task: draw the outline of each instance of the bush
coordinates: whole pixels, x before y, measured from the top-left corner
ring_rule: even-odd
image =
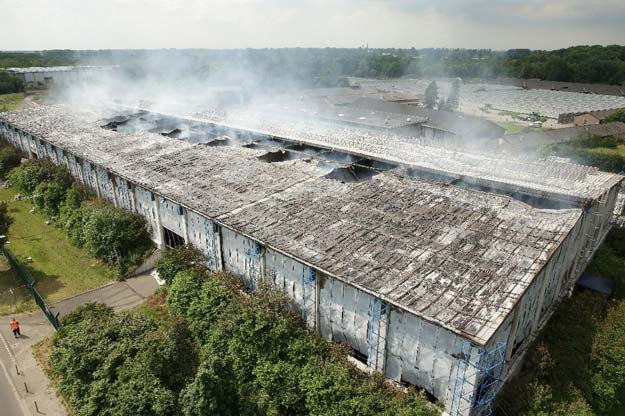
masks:
[[[24,91],[24,84],[22,79],[8,72],[4,71],[0,71],[0,94],[6,94],[22,92]]]
[[[182,245],[170,250],[166,250],[163,255],[158,261],[156,265],[156,269],[160,277],[169,285],[171,284],[175,276],[180,272],[184,270],[195,270],[200,273],[204,273],[206,270],[206,260],[203,254],[193,246],[189,245]]]
[[[66,189],[72,185],[73,181],[71,174],[65,167],[58,167],[47,159],[31,159],[26,161],[11,171],[9,175],[9,179],[15,188],[22,194],[28,196],[33,195],[37,186],[44,182],[48,182],[55,181],[62,187]]]
[[[1,148],[0,149],[0,177],[5,178],[11,170],[20,165],[22,156],[16,149],[10,146],[6,146]]]
[[[36,207],[48,218],[54,218],[58,216],[60,208],[66,197],[66,193],[67,189],[64,184],[60,183],[57,181],[51,181],[49,182],[42,182],[35,188],[33,202]]]
[[[125,211],[107,204],[101,204],[83,211],[75,223],[76,227],[82,224],[82,241],[91,254],[111,266],[119,267],[120,275],[124,275],[131,264],[130,259],[139,260],[138,254],[144,253],[152,244],[147,231],[144,218],[137,214]]]
[[[180,391],[193,377],[197,364],[196,356],[182,325],[165,326],[144,315],[128,313],[114,314],[111,309],[100,305],[89,304],[80,307],[63,319],[63,328],[55,334],[49,364],[51,373],[58,381],[59,390],[75,414],[168,416],[178,414],[177,401]]]
[[[219,357],[211,356],[205,359],[200,366],[193,381],[185,389],[182,393],[180,398],[183,416],[236,416],[240,414],[239,407],[239,400],[236,380],[231,365],[227,359],[223,359]]]
[[[0,204],[0,235],[7,235],[9,228],[12,223],[12,219],[8,213],[8,206],[7,202],[3,201]]]
[[[120,277],[125,276],[129,268],[140,263],[143,259],[145,254],[152,246],[147,230],[144,218],[137,214],[131,213],[99,201],[86,201],[87,195],[84,189],[74,183],[73,178],[67,167],[59,167],[46,159],[29,160],[12,170],[9,176],[16,189],[24,195],[33,195],[33,203],[46,216],[57,220],[58,225],[66,231],[70,242],[79,247],[86,247],[92,255],[110,266],[117,267]]]
[[[621,109],[613,113],[606,117],[603,121],[604,123],[617,122],[625,122],[625,109]]]

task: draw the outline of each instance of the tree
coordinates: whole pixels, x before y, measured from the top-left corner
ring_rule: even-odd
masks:
[[[103,204],[89,209],[87,218],[83,219],[84,228],[83,235],[85,246],[91,254],[112,266],[120,267],[120,273],[124,274],[131,260],[137,260],[134,255],[142,253],[151,245],[144,218],[138,214],[125,211],[107,204]]]
[[[187,416],[235,416],[240,414],[239,407],[239,401],[236,377],[228,360],[215,356],[209,356],[201,364],[194,379],[181,393],[180,403],[182,408],[182,415]]]
[[[59,391],[70,406],[73,414],[82,415],[93,414],[109,416],[117,415],[168,416],[177,414],[177,398],[187,381],[195,375],[197,359],[188,337],[178,331],[179,326],[170,329],[145,314],[135,313],[114,314],[110,308],[94,304],[88,304],[78,308],[63,319],[63,328],[54,335],[51,355],[48,362],[52,373],[58,380]]]
[[[53,180],[66,189],[72,185],[73,179],[69,170],[65,167],[58,167],[47,159],[32,159],[26,161],[11,171],[9,175],[9,180],[18,191],[24,195],[29,196],[33,194],[37,186],[44,182],[52,181]]]
[[[65,186],[57,181],[52,181],[48,182],[41,182],[35,189],[33,201],[36,207],[41,210],[43,214],[49,218],[54,218],[58,216],[60,208],[66,197],[66,190]]]
[[[22,80],[18,77],[10,73],[4,71],[0,71],[0,94],[6,94],[22,92],[24,91],[24,85]]]
[[[187,244],[165,251],[163,255],[158,261],[156,265],[156,269],[160,277],[170,286],[175,276],[180,272],[186,270],[195,270],[201,273],[206,272],[206,260],[203,254],[199,250],[192,246]]]
[[[426,89],[425,94],[425,103],[426,107],[430,109],[434,109],[438,101],[438,87],[435,81],[432,81],[428,86]]]
[[[19,165],[21,161],[22,156],[16,149],[10,146],[6,146],[0,149],[0,177],[5,178],[11,170]]]
[[[603,123],[620,122],[624,122],[625,124],[625,109],[621,109],[611,114],[605,118],[603,119]]]
[[[13,221],[11,217],[9,216],[8,211],[8,206],[7,202],[3,201],[0,204],[0,235],[7,236],[9,228]]]

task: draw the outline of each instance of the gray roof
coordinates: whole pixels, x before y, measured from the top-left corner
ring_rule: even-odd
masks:
[[[490,121],[477,117],[470,116],[459,112],[455,112],[438,110],[433,110],[404,104],[385,101],[373,98],[363,97],[353,102],[351,106],[357,108],[383,111],[417,117],[421,117],[427,120],[423,124],[433,127],[437,129],[447,131],[462,137],[471,138],[497,138],[504,134],[505,129]]]
[[[493,81],[481,80],[478,82],[489,82],[495,84],[513,85],[529,89],[540,89],[561,91],[582,93],[619,96],[625,96],[625,86],[604,84],[586,83],[563,82],[546,80],[532,79],[499,78]]]
[[[150,133],[125,135],[100,128],[101,119],[112,115],[57,106],[27,109],[20,112],[0,114],[0,118],[30,133],[168,198],[317,268],[327,274],[386,300],[390,303],[479,343],[487,342],[581,216],[581,209],[540,210],[506,197],[381,173],[365,183],[343,183],[317,176],[314,161],[263,162],[258,159],[264,151],[235,146],[213,147],[192,144]]]
[[[621,176],[612,173],[602,172],[596,168],[555,161],[546,161],[533,158],[504,157],[499,154],[478,153],[472,150],[473,142],[467,142],[465,149],[457,143],[448,144],[439,140],[404,136],[386,132],[382,133],[364,128],[301,118],[296,119],[276,113],[261,113],[245,110],[226,112],[207,111],[195,114],[193,120],[209,122],[228,128],[250,131],[291,141],[344,152],[386,162],[407,166],[457,179],[468,179],[478,185],[490,188],[507,188],[533,196],[584,204],[588,199],[597,199],[622,180]]]
[[[16,67],[6,68],[5,70],[9,72],[16,73],[30,73],[53,72],[60,72],[83,71],[107,71],[119,68],[119,65],[100,65],[98,66],[63,66],[41,67]]]

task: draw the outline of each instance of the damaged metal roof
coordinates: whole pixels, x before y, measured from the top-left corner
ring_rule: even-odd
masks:
[[[193,144],[149,133],[127,135],[100,128],[100,121],[111,114],[53,106],[0,114],[0,119],[81,157],[105,167],[114,173],[170,199],[314,267],[329,275],[382,298],[394,305],[479,343],[487,342],[581,216],[581,209],[540,210],[507,197],[382,173],[362,182],[346,183],[320,177],[315,160],[291,160],[269,164],[258,159],[267,151],[237,146],[213,147]],[[598,174],[590,169],[581,168],[579,179]],[[460,158],[453,158],[443,148],[440,156],[460,163]],[[555,169],[553,176],[568,180]]]

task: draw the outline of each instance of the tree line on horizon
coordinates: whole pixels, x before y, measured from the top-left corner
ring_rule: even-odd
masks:
[[[238,49],[217,50],[203,49],[117,50],[90,50],[86,51],[54,50],[31,52],[0,52],[0,68],[31,66],[47,66],[89,64],[95,65],[120,64],[126,75],[133,77],[157,76],[168,79],[191,77],[202,80],[217,79],[223,82],[260,84],[266,88],[287,87],[322,87],[347,86],[347,76],[388,79],[402,77],[420,78],[443,77],[478,78],[492,79],[497,77],[532,78],[556,81],[625,85],[625,45],[595,46],[577,46],[551,51],[516,49],[505,51],[495,51],[488,49],[424,49],[314,48]]]

